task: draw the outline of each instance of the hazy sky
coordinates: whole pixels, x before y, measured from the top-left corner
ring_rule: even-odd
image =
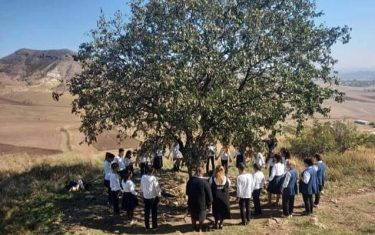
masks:
[[[43,49],[55,49],[66,48],[77,51],[80,43],[91,40],[86,34],[92,29],[96,27],[96,22],[100,14],[101,7],[104,13],[110,16],[117,10],[128,11],[126,0],[17,0],[0,0],[0,58],[12,53],[20,48]],[[325,16],[321,19],[329,26],[338,26],[347,25],[353,28],[351,42],[344,46],[338,45],[333,48],[333,54],[340,61],[336,69],[343,70],[354,70],[375,69],[375,23],[375,0],[317,0],[318,10],[324,10]]]

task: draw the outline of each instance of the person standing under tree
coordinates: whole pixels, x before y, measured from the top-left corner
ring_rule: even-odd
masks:
[[[157,149],[155,153],[152,153],[152,165],[155,171],[155,175],[159,171],[160,176],[162,172],[163,162],[163,149]]]
[[[298,194],[298,184],[297,186],[298,171],[294,168],[296,168],[296,164],[294,160],[290,160],[286,162],[287,166],[287,170],[288,169],[285,175],[282,190],[281,189],[282,199],[283,217],[288,217],[288,218],[292,217],[292,216],[294,209],[294,205],[295,195]]]
[[[237,178],[237,198],[239,202],[239,205],[242,222],[241,224],[243,225],[247,225],[250,221],[250,202],[251,198],[254,188],[254,180],[252,175],[248,173],[245,172],[246,167],[244,163],[240,163],[237,168],[238,168],[239,174]]]
[[[222,149],[220,150],[219,154],[216,158],[216,161],[218,157],[219,158],[221,159],[221,164],[223,168],[224,166],[225,172],[226,175],[228,172],[228,162],[232,162],[231,157],[229,149],[227,145],[223,145]]]
[[[259,164],[254,164],[253,167],[255,172],[253,176],[254,182],[254,189],[252,194],[253,198],[254,208],[254,213],[251,215],[256,216],[261,215],[262,213],[260,201],[260,195],[263,187],[265,183],[265,177],[263,173]]]
[[[317,172],[313,167],[313,162],[311,158],[306,158],[305,157],[304,162],[306,169],[302,172],[301,177],[299,183],[299,189],[302,194],[305,207],[305,212],[301,215],[309,215],[313,213],[313,194],[317,194],[318,190]]]
[[[141,175],[142,176],[146,173],[146,169],[148,165],[148,160],[147,153],[139,153],[138,158],[139,158],[138,160],[140,164],[139,163],[140,167]]]
[[[118,164],[118,169],[117,173],[120,175],[121,179],[122,180],[124,176],[126,170],[125,165],[125,159],[124,154],[125,152],[123,148],[119,148],[119,154],[115,157],[114,162]]]
[[[209,147],[208,145],[208,150],[206,166],[206,173],[210,176],[213,174],[210,174],[210,169],[209,166],[211,161],[212,168],[212,172],[214,171],[215,167],[216,150],[216,148],[213,143],[210,143]]]
[[[132,225],[137,222],[134,218],[134,210],[138,205],[138,201],[137,197],[138,193],[135,190],[135,186],[132,180],[131,179],[133,175],[133,171],[128,171],[122,182],[122,187],[124,191],[122,206],[123,210],[127,212],[128,221],[130,225]]]
[[[285,172],[285,167],[283,163],[282,162],[282,157],[278,154],[274,154],[275,162],[276,162],[272,169],[271,175],[269,178],[268,182],[269,182],[267,190],[268,192],[268,201],[269,205],[272,205],[272,194],[276,194],[277,195],[276,202],[276,206],[280,205],[279,204],[280,197],[283,180],[283,176]]]
[[[107,204],[110,205],[112,205],[112,197],[110,183],[110,178],[112,171],[111,164],[113,161],[115,157],[115,155],[111,153],[107,152],[106,152],[105,156],[104,167],[104,185],[108,190],[108,200]]]
[[[170,156],[172,153],[173,161],[173,172],[175,173],[180,171],[180,169],[181,159],[183,158],[181,150],[183,149],[183,145],[182,141],[178,138],[177,138],[175,143],[171,146],[168,156],[168,160]]]
[[[118,167],[119,169],[118,163],[115,162],[111,164],[112,172],[110,176],[110,185],[112,197],[112,201],[114,210],[114,214],[119,214],[119,197],[121,190],[120,182],[118,176]]]
[[[188,197],[188,209],[191,217],[193,228],[197,233],[203,230],[203,224],[206,217],[206,210],[211,204],[213,200],[211,190],[209,185],[207,181],[203,177],[204,173],[202,168],[198,166],[195,176],[191,177],[187,183],[186,188],[186,194]],[[197,222],[200,224],[197,226]]]
[[[223,229],[223,223],[225,219],[231,219],[229,196],[230,182],[229,178],[225,176],[225,170],[223,166],[217,166],[214,173],[213,177],[210,178],[209,183],[210,183],[213,197],[212,210],[213,215],[215,219],[215,228]]]
[[[317,172],[318,191],[315,195],[315,199],[314,204],[315,207],[319,207],[320,198],[324,187],[326,174],[326,164],[321,160],[323,160],[323,156],[320,154],[316,154],[315,153],[314,158],[316,162],[315,166],[314,166]]]
[[[144,203],[144,215],[145,227],[146,231],[150,229],[149,219],[150,215],[150,211],[151,209],[152,217],[152,227],[153,231],[158,229],[157,216],[157,208],[159,201],[159,197],[161,197],[161,190],[159,185],[158,180],[153,174],[153,169],[150,165],[146,169],[146,174],[142,176],[140,184],[142,193],[143,193]]]
[[[242,162],[245,166],[246,168],[246,162],[243,149],[241,149],[238,145],[235,149],[235,155],[234,155],[236,162],[236,167],[237,169]]]

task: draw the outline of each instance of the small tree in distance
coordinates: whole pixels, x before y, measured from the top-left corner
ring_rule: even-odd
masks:
[[[331,55],[331,46],[340,41],[346,44],[350,38],[348,26],[331,28],[322,24],[316,25],[316,19],[323,15],[317,11],[314,1],[306,0],[193,0],[189,1],[171,0],[147,0],[130,2],[131,16],[125,19],[119,11],[113,19],[107,20],[103,15],[98,22],[98,28],[92,31],[92,41],[81,45],[77,57],[83,67],[83,72],[69,82],[69,89],[74,98],[72,111],[82,119],[80,130],[86,135],[85,142],[90,143],[103,131],[116,128],[123,138],[126,129],[132,131],[132,137],[142,136],[150,143],[161,144],[182,135],[187,136],[183,155],[190,173],[204,154],[209,141],[218,140],[249,145],[257,141],[266,130],[278,130],[288,115],[296,120],[301,128],[304,120],[316,113],[327,115],[330,109],[322,107],[323,100],[332,98],[341,103],[342,93],[330,86],[319,86],[314,81],[320,81],[330,85],[339,83],[332,66],[337,62]]]

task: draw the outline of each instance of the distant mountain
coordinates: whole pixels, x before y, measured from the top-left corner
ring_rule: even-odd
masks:
[[[356,80],[360,81],[371,80],[375,80],[375,71],[356,71],[358,72],[343,73],[341,74],[340,72],[339,77],[343,80]]]
[[[75,61],[73,57],[77,53],[66,49],[56,50],[42,50],[20,49],[10,55],[0,59],[0,81],[8,83],[15,82],[19,82],[29,84],[38,84],[48,82],[55,83],[60,80],[69,80],[77,73],[81,71],[81,67],[79,63]]]

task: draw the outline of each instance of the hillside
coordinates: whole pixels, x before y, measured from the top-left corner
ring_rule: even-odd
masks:
[[[341,73],[340,72],[339,77],[343,80],[352,80],[363,81],[374,80],[375,78],[375,71],[355,71],[357,72]]]
[[[48,82],[53,84],[59,81],[60,79],[67,80],[71,79],[75,74],[81,71],[81,68],[79,63],[75,61],[73,57],[76,53],[67,49],[53,50],[42,50],[20,49],[10,55],[0,59],[0,82],[4,84],[23,83],[30,85],[38,84]]]

